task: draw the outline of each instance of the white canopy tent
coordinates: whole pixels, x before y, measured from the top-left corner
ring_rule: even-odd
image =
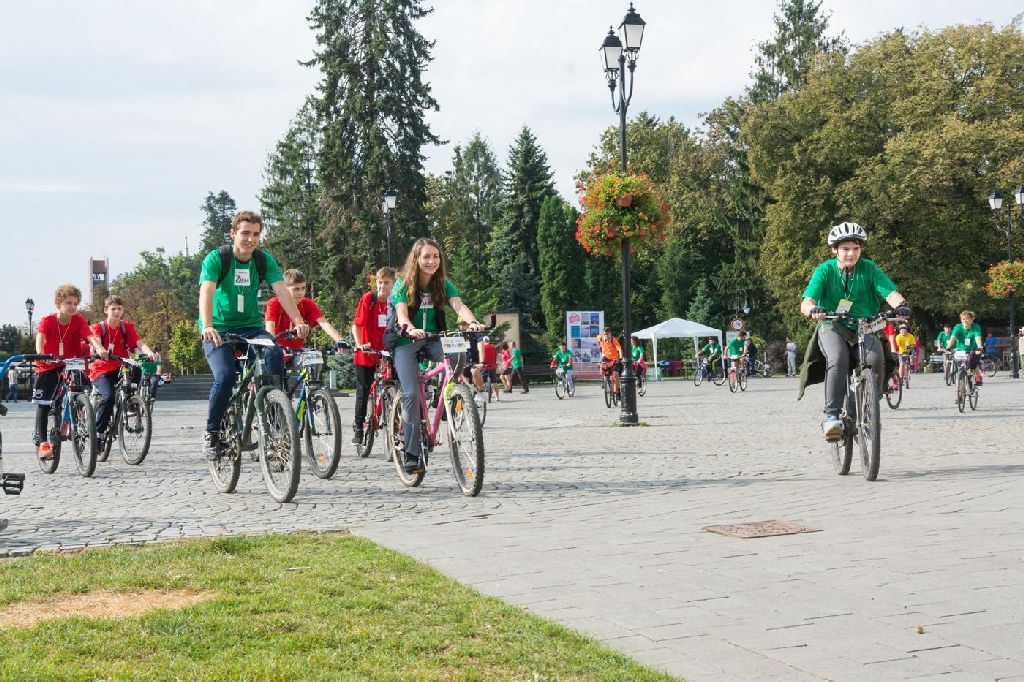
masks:
[[[684,338],[689,337],[693,338],[695,354],[698,348],[698,337],[716,336],[724,348],[724,339],[721,330],[708,327],[702,324],[675,317],[667,320],[651,327],[635,332],[634,335],[642,339],[653,339],[654,366],[658,367],[658,338]]]

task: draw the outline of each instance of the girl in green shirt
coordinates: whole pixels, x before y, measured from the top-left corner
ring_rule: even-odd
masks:
[[[981,327],[975,321],[975,315],[973,311],[965,310],[960,313],[961,323],[954,327],[946,342],[946,347],[969,352],[968,359],[968,368],[975,372],[975,386],[982,386],[982,375],[980,369],[980,357],[983,347]]]

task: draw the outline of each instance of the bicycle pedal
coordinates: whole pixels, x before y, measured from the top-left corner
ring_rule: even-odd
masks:
[[[25,474],[19,473],[4,473],[2,476],[2,483],[0,483],[5,495],[20,495],[24,487]]]

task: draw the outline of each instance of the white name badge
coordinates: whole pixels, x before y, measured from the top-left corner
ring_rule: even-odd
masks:
[[[250,273],[248,269],[236,269],[234,272],[234,282],[235,286],[244,286],[248,287],[251,283],[250,278]]]
[[[386,326],[387,314],[379,314],[377,317],[377,324],[379,328],[385,328]]]
[[[468,350],[468,342],[463,336],[448,336],[440,338],[443,352],[447,354],[455,354],[464,352]]]
[[[849,312],[852,307],[853,302],[847,299],[841,299],[838,304],[836,309],[836,313],[841,315]]]
[[[430,293],[424,291],[421,295],[419,308],[422,310],[429,309],[433,309],[432,298]]]

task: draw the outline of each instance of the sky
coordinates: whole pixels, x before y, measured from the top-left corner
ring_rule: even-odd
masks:
[[[200,207],[207,192],[226,190],[241,208],[257,209],[265,159],[318,79],[317,72],[298,63],[311,57],[315,38],[305,21],[313,0],[44,0],[4,4],[0,35],[0,255],[4,295],[0,302],[0,323],[26,323],[25,299],[36,301],[35,320],[52,310],[55,287],[69,281],[88,291],[88,259],[109,259],[113,276],[132,270],[141,251],[163,247],[172,254],[196,246],[201,229]],[[616,124],[597,51],[609,26],[621,22],[629,3],[619,0],[434,0],[434,12],[419,23],[422,34],[436,42],[427,78],[442,109],[427,116],[435,133],[450,144],[425,149],[426,171],[439,174],[450,167],[451,148],[479,130],[504,164],[510,142],[528,124],[546,152],[560,193],[573,199],[573,175],[583,167],[603,128]],[[636,71],[631,115],[644,110],[697,127],[702,115],[749,85],[756,44],[772,37],[777,3],[766,0],[636,0],[636,9],[648,24]],[[987,22],[1006,26],[1021,9],[1020,0],[824,0],[823,8],[831,13],[830,31],[858,44],[898,27],[936,29],[950,24]]]

